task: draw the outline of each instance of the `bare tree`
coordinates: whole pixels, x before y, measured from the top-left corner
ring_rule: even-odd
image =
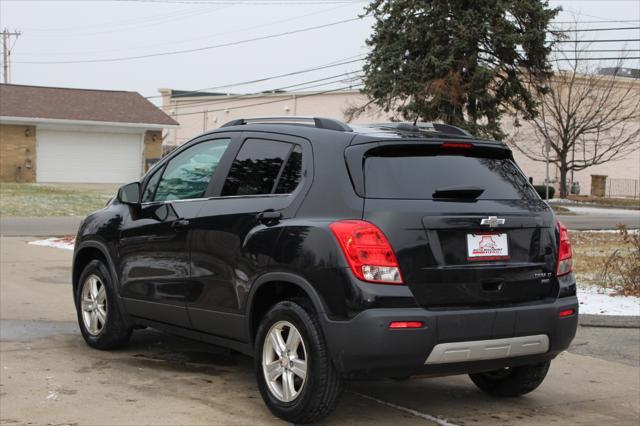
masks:
[[[526,122],[528,125],[520,126],[509,140],[510,144],[529,158],[535,161],[546,162],[546,142],[550,148],[549,161],[558,167],[560,174],[560,198],[567,198],[567,179],[570,172],[583,170],[589,167],[623,158],[640,147],[640,84],[632,79],[618,76],[616,72],[611,75],[603,75],[589,56],[588,44],[581,42],[576,35],[573,42],[564,44],[556,59],[560,68],[551,79],[548,92],[538,93],[539,114]],[[617,70],[623,64],[619,59]]]

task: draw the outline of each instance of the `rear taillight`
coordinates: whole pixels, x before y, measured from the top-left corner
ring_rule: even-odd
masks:
[[[557,265],[556,276],[560,276],[565,275],[572,272],[572,251],[571,244],[569,238],[569,233],[567,228],[559,221],[557,221],[557,225],[559,237],[558,260]]]
[[[360,220],[344,220],[331,223],[330,228],[337,239],[351,269],[357,278],[368,282],[392,284],[402,284],[402,279],[398,263],[393,250],[384,234],[374,225],[368,222]]]

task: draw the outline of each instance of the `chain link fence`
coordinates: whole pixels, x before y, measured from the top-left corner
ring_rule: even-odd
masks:
[[[606,189],[605,196],[609,198],[632,198],[636,199],[640,198],[640,180],[634,179],[624,179],[608,178],[606,182]]]

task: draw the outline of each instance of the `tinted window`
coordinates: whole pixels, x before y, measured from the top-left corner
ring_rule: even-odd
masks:
[[[531,196],[527,180],[519,171],[512,160],[504,158],[494,158],[453,155],[424,155],[422,156],[377,156],[367,157],[365,164],[365,186],[366,196],[372,198],[413,199],[431,199],[436,189],[441,189],[462,186],[478,187],[484,190],[478,199],[518,199]]]
[[[166,201],[170,200],[200,198],[204,195],[210,180],[219,162],[230,143],[230,139],[219,139],[200,143],[182,152],[169,161],[162,176],[154,198],[155,201]]]
[[[147,181],[147,185],[143,193],[142,202],[149,202],[153,201],[153,197],[159,182],[162,175],[162,171],[163,167],[159,168],[161,169],[156,170],[149,180]]]
[[[271,194],[284,162],[292,147],[290,143],[252,139],[245,142],[242,147],[232,165],[222,191],[222,196]]]
[[[275,193],[278,194],[286,194],[291,193],[295,190],[302,178],[302,150],[300,146],[296,145],[289,157],[280,177]]]

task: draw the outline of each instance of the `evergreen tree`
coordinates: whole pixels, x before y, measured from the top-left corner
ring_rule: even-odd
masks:
[[[499,121],[506,110],[510,110],[528,119],[536,115],[536,92],[545,90],[545,81],[552,71],[548,59],[552,45],[547,38],[549,22],[559,13],[559,8],[549,8],[547,0],[373,0],[366,11],[375,18],[373,33],[366,43],[372,48],[364,67],[364,92],[370,99],[369,103],[410,121],[440,121],[464,128],[476,135],[501,139],[505,137]]]

